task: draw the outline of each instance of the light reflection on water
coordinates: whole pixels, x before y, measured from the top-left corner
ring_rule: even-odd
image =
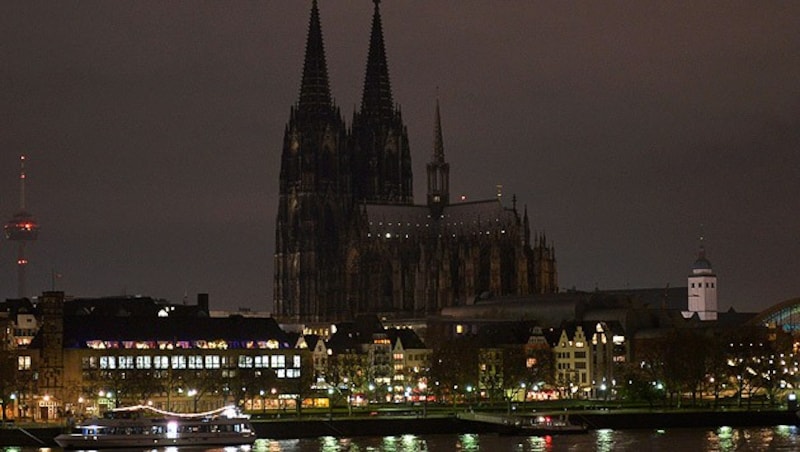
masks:
[[[800,451],[800,431],[797,426],[779,426],[777,427],[737,429],[726,427],[715,429],[598,430],[582,435],[532,437],[466,434],[462,435],[412,435],[381,437],[336,438],[332,437],[286,441],[258,441],[253,452],[448,452],[506,451],[523,452],[592,451],[604,452],[685,451],[725,452],[770,451]]]
[[[778,427],[740,429],[728,427],[712,429],[620,430],[597,430],[581,435],[551,436],[504,436],[488,434],[436,435],[403,435],[399,436],[342,438],[324,437],[309,439],[277,440],[258,440],[253,446],[206,449],[196,448],[128,449],[137,452],[476,452],[480,451],[499,452],[551,452],[566,451],[633,452],[656,451],[672,452],[679,451],[732,452],[763,451],[800,451],[800,431],[797,426],[776,426]],[[60,452],[62,449],[0,447],[1,452]]]

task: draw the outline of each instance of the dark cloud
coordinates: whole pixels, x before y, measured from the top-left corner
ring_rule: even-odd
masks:
[[[443,0],[380,3],[394,93],[410,131],[418,201],[424,200],[424,166],[432,150],[434,100],[438,90],[453,192],[472,199],[493,197],[497,183],[527,206],[536,227],[556,243],[561,285],[580,289],[684,285],[702,231],[720,282],[721,306],[753,311],[798,295],[799,213],[794,194],[800,192],[800,42],[800,5],[790,2],[580,2]],[[40,240],[29,249],[31,293],[50,288],[53,268],[64,275],[57,286],[79,297],[136,292],[174,300],[210,291],[213,307],[266,309],[270,306],[276,193],[283,129],[298,92],[310,2],[276,0],[263,2],[66,1],[6,3],[0,12],[0,143],[0,211],[10,218],[17,206],[16,160],[21,152],[29,154],[29,207],[43,225]],[[348,121],[360,99],[372,9],[370,1],[331,0],[319,2],[333,94]],[[14,245],[0,244],[0,298],[15,295]]]

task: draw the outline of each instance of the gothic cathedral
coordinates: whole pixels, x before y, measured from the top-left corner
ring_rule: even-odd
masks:
[[[445,159],[439,106],[436,102],[433,158],[427,165],[427,203],[414,205],[410,148],[402,115],[392,96],[378,0],[375,4],[361,105],[348,128],[331,96],[317,0],[312,2],[299,100],[291,109],[283,140],[274,262],[274,316],[286,322],[314,322],[348,320],[360,314],[402,317],[420,317],[437,313],[444,307],[471,304],[478,297],[558,292],[555,251],[541,234],[532,241],[527,209],[520,216],[514,199],[510,208],[502,205],[499,199],[451,203],[449,193],[449,165]]]

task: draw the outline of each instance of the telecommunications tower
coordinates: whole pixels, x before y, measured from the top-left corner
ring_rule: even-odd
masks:
[[[20,209],[4,227],[5,235],[8,240],[18,242],[18,248],[17,266],[18,272],[18,298],[22,298],[26,297],[26,269],[28,262],[25,256],[25,248],[27,242],[36,240],[38,236],[39,226],[33,216],[26,211],[25,194],[25,162],[26,158],[23,154],[20,158]]]

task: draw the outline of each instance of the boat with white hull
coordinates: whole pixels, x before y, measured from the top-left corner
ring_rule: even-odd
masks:
[[[248,417],[238,413],[230,407],[204,413],[190,414],[165,412],[148,406],[137,406],[111,410],[105,417],[87,420],[73,427],[71,432],[58,435],[54,440],[60,446],[67,449],[92,449],[138,447],[184,446],[230,446],[251,444],[257,439]]]

